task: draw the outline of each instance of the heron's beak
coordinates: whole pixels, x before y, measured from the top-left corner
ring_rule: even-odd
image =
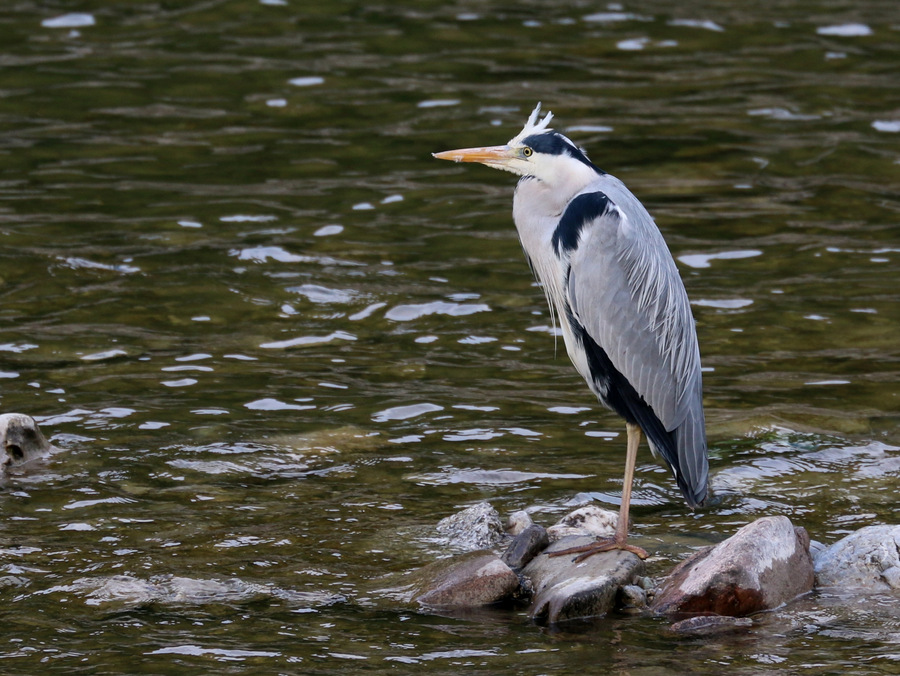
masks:
[[[518,156],[516,151],[508,145],[484,147],[452,150],[432,154],[436,159],[448,160],[456,162],[474,162],[496,167],[501,168],[505,167],[511,160]]]

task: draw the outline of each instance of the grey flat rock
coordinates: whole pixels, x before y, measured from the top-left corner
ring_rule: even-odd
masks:
[[[495,604],[511,598],[516,594],[520,586],[518,576],[491,551],[477,551],[463,554],[434,562],[416,572],[412,600],[422,605],[437,608],[479,607]]]
[[[532,581],[534,596],[529,612],[533,619],[552,624],[574,619],[603,616],[614,608],[621,587],[635,583],[636,579],[643,574],[644,564],[637,556],[629,552],[618,550],[594,554],[578,564],[574,562],[575,555],[549,557],[547,553],[594,542],[594,537],[566,537],[556,542],[529,563],[522,571],[522,575]]]

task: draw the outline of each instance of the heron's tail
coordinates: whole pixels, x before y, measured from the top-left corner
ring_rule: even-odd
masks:
[[[702,408],[690,411],[682,424],[674,430],[667,431],[659,419],[648,409],[643,416],[638,416],[638,423],[641,427],[654,454],[660,456],[670,468],[686,502],[692,509],[703,505],[708,493],[708,464],[704,414]]]
[[[678,461],[680,471],[676,476],[676,480],[688,505],[693,508],[703,505],[707,497],[708,489],[708,461],[704,414],[702,408],[698,411],[692,411],[681,425],[675,431]]]

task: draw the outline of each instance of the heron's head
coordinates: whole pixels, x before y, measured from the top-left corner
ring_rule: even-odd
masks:
[[[432,154],[435,158],[460,162],[475,162],[522,176],[534,177],[554,186],[572,186],[586,184],[603,172],[590,162],[583,150],[564,135],[548,127],[553,115],[549,111],[544,118],[538,120],[542,104],[538,103],[522,130],[505,145],[452,150]]]

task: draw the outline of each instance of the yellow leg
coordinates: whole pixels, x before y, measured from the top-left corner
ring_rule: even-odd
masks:
[[[618,522],[615,537],[618,543],[624,544],[627,539],[628,531],[630,503],[637,453],[642,436],[641,428],[637,425],[626,423],[627,437],[627,444],[626,463]]]
[[[581,561],[596,553],[618,549],[629,551],[643,559],[648,557],[647,552],[641,548],[627,544],[630,503],[633,479],[636,463],[637,452],[642,436],[641,428],[637,424],[626,423],[627,439],[626,464],[617,526],[614,537],[596,541],[590,544],[550,553],[552,557],[578,553],[575,562]]]

